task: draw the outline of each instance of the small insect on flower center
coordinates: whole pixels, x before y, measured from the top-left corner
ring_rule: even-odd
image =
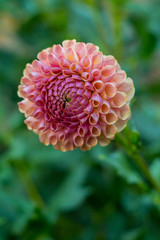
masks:
[[[66,102],[70,102],[71,100],[72,99],[66,96],[65,98]]]
[[[68,92],[64,98],[63,110],[64,109],[66,108],[66,103],[70,104],[68,103],[70,103],[72,99],[69,97],[69,93]]]

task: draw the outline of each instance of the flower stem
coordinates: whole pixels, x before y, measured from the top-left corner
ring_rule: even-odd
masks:
[[[25,161],[20,159],[20,160],[12,162],[12,166],[14,167],[22,181],[25,187],[26,191],[33,202],[35,202],[39,207],[43,207],[44,205],[44,203],[36,187],[36,186],[28,172],[26,165],[25,166]]]
[[[156,182],[153,178],[149,170],[145,160],[144,159],[141,155],[137,153],[138,154],[131,154],[133,155],[128,154],[134,161],[136,163],[143,173],[143,174],[146,178],[152,185],[159,194],[160,194],[160,188]]]
[[[130,132],[131,132],[129,128],[127,128],[126,135],[126,136],[121,133],[117,134],[116,138],[115,143],[123,148],[129,157],[134,161],[141,171],[150,184],[153,186],[156,191],[160,194],[160,188],[159,186],[152,176],[148,168],[148,166],[145,160],[141,155],[138,150],[137,150],[135,145],[129,140],[129,136]]]

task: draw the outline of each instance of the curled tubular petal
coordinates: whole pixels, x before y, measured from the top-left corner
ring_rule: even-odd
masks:
[[[104,89],[106,96],[106,97],[111,98],[115,95],[117,90],[116,87],[113,83],[108,82],[108,83],[105,84],[105,89]]]

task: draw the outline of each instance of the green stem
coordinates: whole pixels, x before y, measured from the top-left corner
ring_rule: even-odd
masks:
[[[24,160],[18,160],[20,161],[16,161],[12,162],[12,164],[20,177],[25,187],[26,191],[30,197],[33,202],[34,202],[40,207],[44,206],[44,203],[35,185],[35,184],[32,179],[28,172],[27,168],[25,164]]]
[[[127,154],[131,157],[141,170],[146,178],[151,184],[160,195],[160,188],[156,182],[153,178],[152,175],[151,175],[147,165],[143,157],[139,154],[133,154],[135,155],[131,154],[133,155]]]
[[[130,130],[129,128],[126,128],[126,132],[127,136],[123,136],[120,132],[116,137],[117,139],[116,143],[122,147],[130,158],[134,161],[141,171],[145,177],[159,194],[160,194],[160,188],[159,186],[152,176],[148,168],[148,166],[145,160],[138,151],[137,149],[136,151],[136,146],[132,144],[129,140]]]

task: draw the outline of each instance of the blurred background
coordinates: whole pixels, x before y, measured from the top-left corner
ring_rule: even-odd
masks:
[[[143,175],[135,163],[122,148],[117,146],[115,141],[108,146],[103,148],[98,146],[87,152],[76,151],[64,153],[55,150],[50,146],[43,146],[35,134],[27,129],[24,123],[24,116],[19,111],[16,103],[20,100],[17,95],[17,89],[25,64],[35,59],[38,52],[43,49],[59,43],[66,39],[75,39],[86,43],[91,42],[99,46],[101,51],[105,54],[115,55],[122,67],[133,80],[136,88],[136,95],[131,105],[132,109],[132,116],[129,125],[132,130],[130,138],[131,143],[144,157],[148,165],[148,169],[159,186],[160,184],[160,4],[159,0],[36,0],[0,0],[0,240],[160,240],[160,193],[157,193]]]

